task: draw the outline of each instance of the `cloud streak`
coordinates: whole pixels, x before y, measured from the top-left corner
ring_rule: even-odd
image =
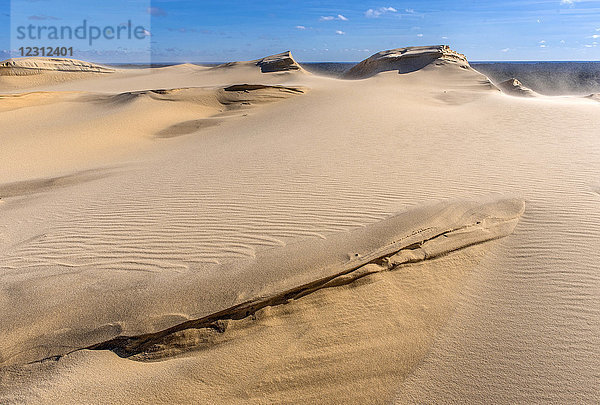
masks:
[[[365,13],[365,17],[370,18],[377,18],[385,14],[392,13],[396,13],[399,11],[398,10],[392,7],[388,6],[389,7],[381,7],[373,9],[374,8],[368,9]]]
[[[319,21],[336,21],[334,20],[343,21],[349,21],[349,19],[343,15],[339,14],[336,16],[321,16],[319,19]]]

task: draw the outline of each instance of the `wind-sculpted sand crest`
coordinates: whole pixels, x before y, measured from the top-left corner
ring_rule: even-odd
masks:
[[[185,348],[185,342],[180,341],[174,335],[189,329],[197,330],[201,334],[206,334],[206,328],[222,333],[227,329],[225,321],[242,319],[252,316],[266,307],[276,306],[290,303],[321,289],[332,288],[352,283],[357,280],[375,273],[393,270],[404,264],[414,263],[435,258],[445,254],[509,235],[514,229],[525,208],[524,202],[517,200],[504,200],[476,207],[466,211],[452,227],[441,231],[438,227],[417,232],[410,237],[394,243],[351,261],[342,272],[291,289],[274,295],[255,299],[223,310],[200,319],[188,321],[163,331],[147,335],[118,337],[86,348],[93,350],[111,350],[123,357],[133,357],[140,359],[150,359],[167,355]],[[191,338],[187,332],[183,339]],[[454,209],[451,205],[443,209]]]
[[[173,377],[181,379],[205,400],[218,403],[260,402],[259,398],[277,402],[292,398],[311,400],[335,395],[339,398],[364,398],[349,390],[342,395],[335,383],[317,393],[302,389],[316,372],[328,380],[337,378],[343,387],[359,384],[368,396],[383,399],[392,395],[393,379],[408,372],[422,357],[449,310],[465,275],[493,246],[490,241],[510,235],[526,208],[522,200],[506,199],[486,202],[459,202],[438,204],[404,213],[332,241],[321,241],[323,256],[344,247],[359,251],[369,239],[388,240],[384,246],[371,245],[373,250],[351,256],[336,273],[280,292],[270,293],[198,319],[192,319],[157,332],[135,336],[121,336],[17,367],[5,367],[2,373],[9,394],[23,397],[17,375],[42,382],[33,391],[41,393],[65,378],[66,371],[77,380],[94,363],[95,372],[102,376],[108,364],[97,361],[94,353],[110,350],[126,359],[119,360],[123,381],[132,386],[137,386],[133,363],[142,362],[149,372],[159,360],[168,382]],[[189,367],[215,361],[223,365],[231,364],[233,356],[244,360],[228,372],[218,367],[203,368],[200,381],[190,381]],[[58,398],[71,401],[81,397],[79,388],[53,388]],[[271,371],[269,367],[257,374],[252,371],[257,359],[282,364]],[[210,387],[223,384],[223,379],[235,378],[243,393],[226,387],[212,392]],[[137,388],[139,401],[154,399],[152,384],[143,389]],[[280,391],[278,387],[291,377],[299,382],[297,389]],[[353,336],[351,347],[338,338],[325,345],[318,343],[333,336]],[[275,378],[281,379],[264,392],[264,377]],[[285,249],[276,254],[280,259],[273,261],[293,266],[286,257]],[[285,345],[293,335],[299,346],[291,352]],[[119,328],[106,325],[102,333],[119,333]],[[309,244],[295,253],[315,251],[314,244]],[[269,261],[259,261],[255,264],[262,272]],[[346,365],[332,368],[328,365],[342,360]],[[113,389],[112,402],[123,396]],[[191,399],[184,390],[179,400]],[[290,368],[283,365],[290,362],[297,365]],[[100,383],[108,390],[113,384]]]

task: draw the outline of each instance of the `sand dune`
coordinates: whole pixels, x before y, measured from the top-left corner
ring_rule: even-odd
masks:
[[[138,148],[151,147],[150,138],[166,138],[193,133],[202,128],[217,125],[225,119],[243,118],[253,107],[278,101],[303,93],[306,88],[260,85],[239,85],[222,88],[187,88],[134,91],[114,94],[103,94],[83,92],[38,92],[0,95],[0,114],[4,113],[3,125],[7,133],[3,140],[7,146],[0,153],[3,159],[4,181],[20,180],[24,178],[60,175],[69,170],[80,171],[104,165],[110,165],[135,153]],[[43,163],[26,170],[23,166],[28,160],[63,153],[69,156],[68,161],[45,158]],[[27,122],[26,117],[38,114],[43,121],[43,125],[37,122]],[[69,112],[75,115],[70,118],[63,118]]]
[[[378,73],[388,71],[398,71],[398,73],[408,73],[417,71],[431,65],[440,66],[454,66],[466,69],[470,67],[465,56],[450,49],[448,46],[442,45],[438,46],[398,48],[377,53],[356,65],[343,75],[347,79],[355,79],[368,78]]]
[[[596,101],[600,101],[600,94],[596,94],[598,93],[594,94],[590,94],[589,96],[586,97],[588,98]]]
[[[0,62],[0,76],[24,76],[41,74],[45,72],[74,72],[97,73],[113,73],[115,69],[88,62],[72,59],[58,58],[32,57],[30,58],[18,58],[10,59]]]
[[[256,66],[259,67],[262,73],[271,73],[295,71],[305,73],[305,71],[294,59],[290,51],[286,51],[279,54],[269,56],[256,60],[244,62],[233,62],[220,65],[214,68],[216,71],[224,68],[241,67],[252,67]]]
[[[55,58],[32,57],[30,58],[16,58],[10,59],[0,62],[0,91],[18,91],[22,89],[32,88],[73,81],[87,79],[91,77],[102,76],[108,74],[113,74],[116,70],[112,68],[88,62],[71,59]]]
[[[88,75],[86,80],[35,82],[41,75],[19,76],[25,86],[11,88],[0,78],[0,141],[0,403],[193,403],[449,403],[469,398],[488,403],[593,402],[598,396],[598,303],[597,241],[600,234],[597,185],[600,155],[595,127],[600,127],[597,103],[567,98],[540,97],[533,100],[503,96],[488,78],[469,67],[465,57],[443,46],[385,50],[355,66],[350,81],[305,74],[289,53],[213,68],[186,65]]]
[[[111,95],[92,94],[82,95],[79,100],[80,101],[114,106],[139,101],[151,100],[165,102],[176,102],[196,104],[208,107],[222,108],[223,105],[231,108],[271,102],[294,95],[302,94],[304,90],[300,88],[280,86],[240,84],[226,87],[222,89],[190,88],[162,89],[128,92]]]
[[[525,86],[518,80],[514,78],[505,81],[497,85],[502,91],[508,94],[523,97],[535,97],[539,95],[533,91]]]
[[[288,85],[292,87],[306,85],[310,82],[323,82],[325,79],[308,74],[296,63],[288,52],[247,62],[235,62],[216,67],[208,67],[189,64],[184,64],[152,69],[117,69],[111,74],[82,72],[45,71],[41,74],[23,77],[13,76],[0,76],[0,93],[16,93],[26,89],[30,91],[77,91],[114,94],[135,91],[146,91],[150,89],[168,89],[194,87],[225,87],[246,83],[268,85]],[[264,62],[266,72],[259,66]]]

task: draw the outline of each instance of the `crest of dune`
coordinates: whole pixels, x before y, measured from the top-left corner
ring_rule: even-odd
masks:
[[[452,66],[457,66],[464,69],[470,69],[468,61],[464,55],[452,50],[446,45],[438,45],[434,46],[424,46],[400,48],[389,50],[379,52],[364,60],[352,68],[344,74],[344,78],[351,79],[364,79],[386,71],[397,71],[402,74],[420,70],[430,65],[441,66],[447,65]]]
[[[238,62],[232,62],[220,65],[215,68],[243,66],[251,67],[256,66],[260,67],[262,73],[288,72],[292,72],[296,71],[305,73],[306,72],[301,66],[293,57],[291,51],[286,51],[281,53],[250,61]]]
[[[115,70],[107,67],[88,62],[74,59],[58,58],[33,57],[31,58],[15,58],[6,60],[0,63],[0,76],[13,76],[34,75],[46,72],[73,72],[80,73],[84,72],[95,73],[111,73]]]
[[[260,66],[262,73],[274,72],[287,71],[302,71],[304,70],[294,59],[290,51],[287,51],[282,53],[274,55],[268,56],[257,61],[255,65]]]

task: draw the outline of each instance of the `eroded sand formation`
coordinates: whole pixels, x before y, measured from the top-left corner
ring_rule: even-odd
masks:
[[[525,86],[518,80],[514,78],[512,78],[498,84],[498,87],[504,92],[511,95],[522,97],[535,97],[539,95],[529,88]]]
[[[115,69],[100,65],[88,62],[73,59],[59,58],[32,57],[30,58],[15,58],[6,60],[0,63],[0,76],[11,76],[34,75],[46,72],[74,72],[97,73],[113,73]]]
[[[466,69],[470,68],[469,64],[465,56],[452,50],[447,45],[441,45],[437,46],[428,46],[399,48],[380,52],[375,54],[356,65],[343,75],[345,78],[354,79],[364,79],[385,71],[396,71],[399,73],[408,73],[420,70],[432,64],[439,66],[450,64]]]
[[[300,72],[307,73],[293,57],[290,51],[286,51],[279,54],[269,56],[256,60],[244,62],[232,62],[220,65],[213,69],[219,69],[232,67],[253,66],[259,66],[262,73]]]

